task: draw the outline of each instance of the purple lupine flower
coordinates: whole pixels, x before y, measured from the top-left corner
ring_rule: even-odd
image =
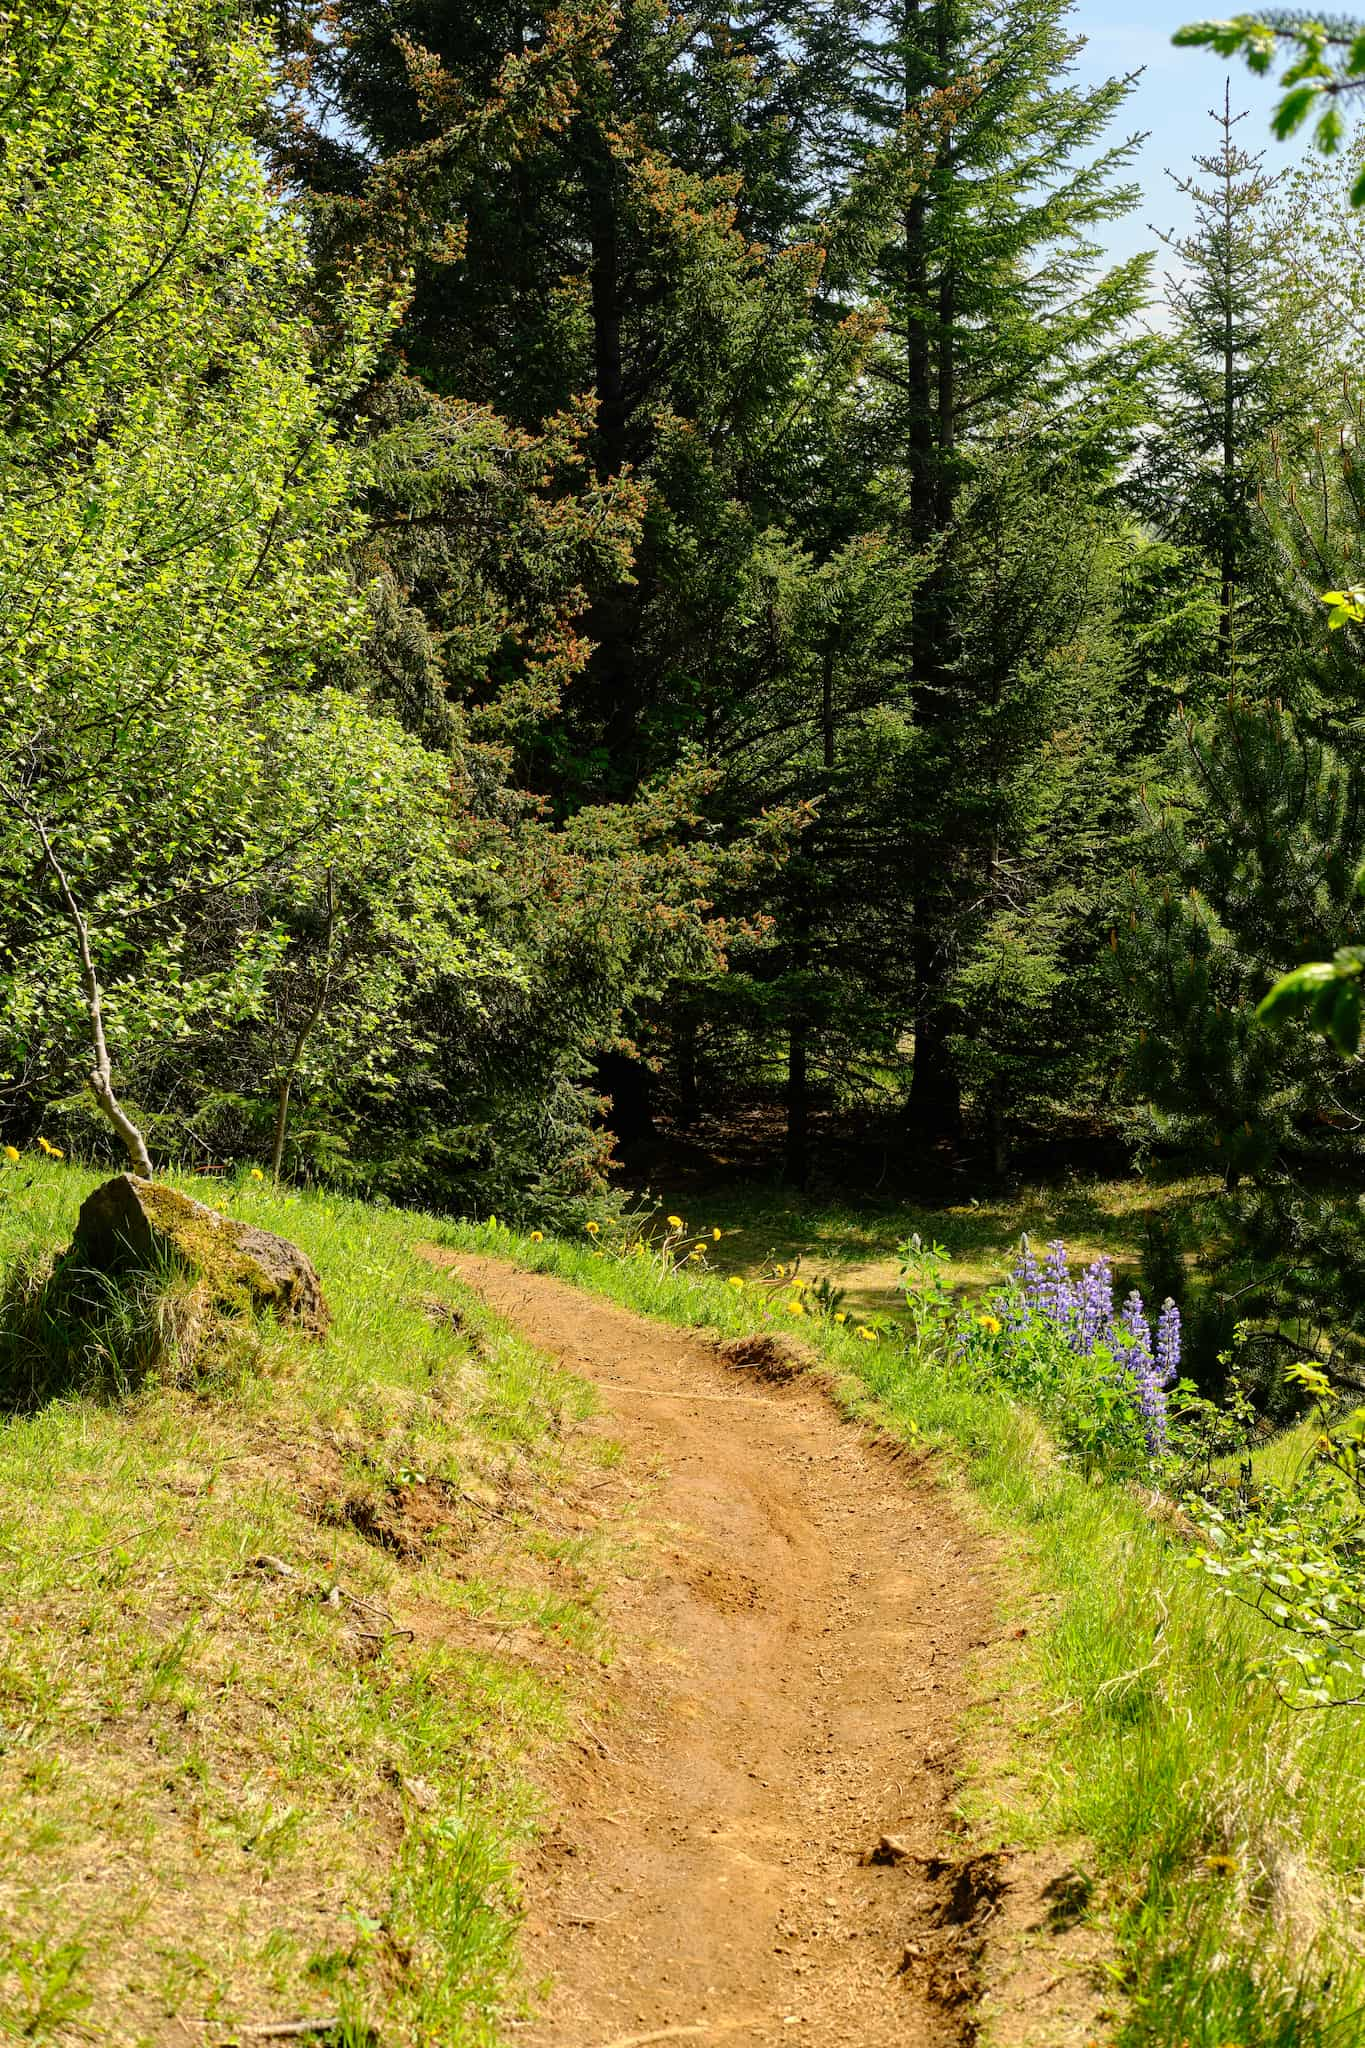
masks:
[[[1072,1347],[1082,1356],[1090,1356],[1096,1342],[1105,1335],[1113,1319],[1112,1270],[1105,1258],[1101,1257],[1095,1260],[1082,1276],[1076,1290],[1076,1318]]]
[[[1021,1236],[1019,1252],[1009,1277],[1011,1290],[994,1308],[1012,1334],[1028,1327],[1036,1310],[1042,1275],[1027,1236]]]
[[[1135,1288],[1125,1299],[1122,1315],[1122,1326],[1128,1334],[1131,1345],[1149,1359],[1152,1355],[1152,1344],[1151,1331],[1141,1294]]]
[[[999,1319],[1004,1329],[1010,1334],[1014,1334],[1028,1327],[1032,1317],[1028,1303],[1016,1289],[1012,1288],[1007,1293],[991,1297],[987,1305],[989,1312]]]
[[[1074,1304],[1074,1294],[1064,1241],[1058,1239],[1049,1243],[1040,1286],[1038,1292],[1038,1305],[1042,1313],[1064,1328],[1070,1321]]]
[[[1113,1274],[1109,1262],[1101,1255],[1073,1283],[1063,1240],[1050,1241],[1041,1267],[1025,1237],[1011,1275],[1013,1291],[994,1307],[1011,1333],[1026,1327],[1037,1316],[1051,1323],[1074,1353],[1088,1357],[1101,1342],[1111,1354],[1120,1373],[1129,1380],[1151,1451],[1163,1449],[1168,1429],[1164,1389],[1175,1376],[1180,1354],[1180,1318],[1173,1301],[1163,1305],[1154,1355],[1152,1331],[1140,1293],[1133,1289],[1116,1318],[1113,1301]]]
[[[1020,1252],[1010,1276],[1014,1285],[1030,1306],[1036,1305],[1042,1284],[1042,1273],[1026,1236],[1021,1239]]]
[[[1121,1323],[1115,1326],[1115,1334],[1123,1348],[1119,1354],[1121,1364],[1134,1380],[1138,1408],[1143,1418],[1149,1449],[1156,1451],[1164,1445],[1166,1438],[1166,1404],[1163,1388],[1165,1382],[1153,1354],[1151,1330],[1140,1294],[1135,1289],[1126,1299]]]
[[[1173,1299],[1168,1297],[1164,1302],[1158,1324],[1156,1346],[1156,1366],[1159,1377],[1159,1384],[1163,1387],[1170,1385],[1177,1376],[1181,1355],[1181,1319],[1179,1310]]]

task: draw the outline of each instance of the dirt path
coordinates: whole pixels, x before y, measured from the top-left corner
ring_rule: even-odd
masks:
[[[635,1575],[613,1583],[606,1614],[621,1652],[610,1681],[613,1710],[592,1763],[552,1787],[559,1818],[527,1878],[529,1975],[554,1980],[542,2016],[517,2034],[540,2048],[612,2048],[676,2040],[836,2048],[945,2048],[966,2038],[974,1979],[964,1927],[991,1897],[991,1871],[935,1863],[952,1811],[956,1721],[965,1703],[964,1663],[994,1632],[995,1567],[987,1544],[959,1523],[940,1490],[843,1422],[816,1388],[728,1360],[703,1339],[647,1321],[555,1280],[478,1257],[436,1253],[538,1346],[599,1387],[603,1414],[591,1427],[619,1443],[644,1522]]]

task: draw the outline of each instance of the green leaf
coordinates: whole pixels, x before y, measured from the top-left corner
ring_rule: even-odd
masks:
[[[1331,962],[1313,962],[1290,971],[1279,979],[1257,1007],[1256,1016],[1261,1021],[1274,1022],[1288,1015],[1297,1014],[1315,1000],[1319,992],[1336,981],[1336,971]]]
[[[1176,47],[1206,46],[1235,33],[1238,41],[1243,39],[1245,31],[1239,23],[1224,21],[1205,21],[1183,26],[1173,33],[1172,42]]]
[[[1327,1035],[1343,1055],[1352,1056],[1359,1050],[1362,1027],[1362,1000],[1359,988],[1352,983],[1340,983],[1336,989],[1327,1028]]]
[[[1344,134],[1344,124],[1337,104],[1331,104],[1318,122],[1314,138],[1316,147],[1324,154],[1334,154],[1338,149]]]
[[[1273,117],[1272,126],[1274,134],[1283,141],[1301,126],[1318,94],[1318,88],[1311,85],[1300,85],[1282,100]]]
[[[1201,49],[1205,43],[1212,43],[1215,36],[1226,32],[1233,25],[1225,20],[1192,20],[1182,29],[1177,29],[1171,40],[1178,49]]]

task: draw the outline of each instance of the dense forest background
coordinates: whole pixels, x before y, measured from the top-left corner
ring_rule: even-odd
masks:
[[[240,1161],[391,1200],[554,1223],[648,1167],[659,1140],[808,1182],[956,1196],[1027,1167],[1171,1162],[1212,1177],[1206,1214],[1150,1235],[1151,1286],[1180,1298],[1206,1375],[1236,1319],[1320,1330],[1346,1373],[1365,1334],[1359,1060],[1253,1018],[1280,971],[1362,938],[1361,626],[1321,602],[1360,573],[1361,237],[1337,163],[1270,178],[1210,67],[1218,107],[1180,181],[1194,225],[1149,256],[1106,267],[1103,229],[1135,204],[1123,80],[1077,85],[1078,27],[1052,0],[749,0],[722,10],[674,0],[339,0],[256,13],[208,0],[41,0],[0,18],[0,1098],[5,1138],[198,1166]]]

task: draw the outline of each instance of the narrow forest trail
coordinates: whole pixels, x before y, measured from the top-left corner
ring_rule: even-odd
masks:
[[[607,2048],[684,2039],[831,2048],[952,2048],[972,2035],[981,1926],[1000,1911],[1006,1858],[938,1861],[951,1822],[959,1719],[968,1698],[967,1661],[995,1636],[1000,1566],[985,1538],[964,1526],[939,1488],[842,1419],[814,1383],[730,1358],[702,1337],[646,1320],[552,1278],[478,1256],[435,1252],[529,1340],[599,1388],[602,1413],[589,1427],[620,1444],[641,1542],[603,1599],[618,1653],[609,1680],[609,1712],[589,1760],[558,1770],[548,1790],[553,1821],[524,1877],[528,1912],[524,1941],[529,1978],[553,1980],[544,2010],[516,2035],[540,2048]]]

